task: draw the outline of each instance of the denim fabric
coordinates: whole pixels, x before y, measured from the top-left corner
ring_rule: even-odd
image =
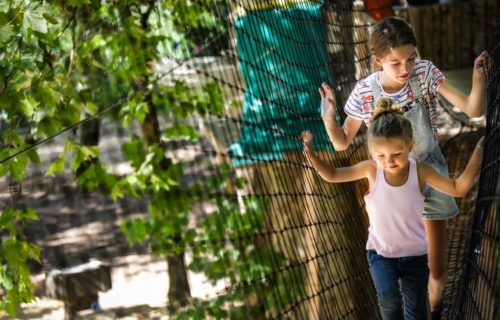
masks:
[[[430,127],[427,113],[424,106],[415,106],[405,114],[412,123],[415,145],[411,154],[415,161],[427,163],[443,175],[448,176],[448,171],[445,159],[435,140]],[[433,220],[440,220],[453,218],[460,212],[454,198],[430,187],[427,184],[424,188],[425,201],[424,208],[424,219]]]
[[[431,119],[435,114],[435,110],[428,105],[427,98],[423,96],[417,75],[414,71],[409,80],[410,85],[414,100],[406,105],[404,109],[406,116],[412,124],[414,141],[416,142],[412,151],[411,156],[418,162],[423,162],[432,166],[442,174],[448,176],[448,171],[445,159],[438,145],[432,127],[437,123],[431,124]],[[438,191],[426,185],[424,190],[425,200],[423,216],[427,220],[443,220],[453,218],[459,213],[459,209],[454,198]],[[371,84],[372,91],[375,100],[383,96],[382,90],[377,82],[375,77]]]
[[[377,293],[377,297],[381,313],[384,320],[425,320],[427,317],[427,289],[429,274],[427,255],[395,258],[386,258],[377,254],[375,250],[368,250],[367,257],[370,267],[370,271]]]

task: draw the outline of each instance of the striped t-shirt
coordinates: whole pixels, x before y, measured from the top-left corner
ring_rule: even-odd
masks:
[[[380,84],[379,79],[379,71],[371,74],[367,77],[357,82],[344,107],[346,114],[354,118],[362,120],[367,124],[371,116],[374,105],[374,99],[371,85],[373,78],[377,82],[381,89],[381,94],[386,97],[392,98],[407,112],[414,104],[409,103],[414,100],[414,95],[411,90],[409,82],[399,91],[395,93],[386,93]],[[441,71],[430,61],[426,60],[417,60],[413,71],[417,73],[420,87],[422,93],[430,107],[436,109],[436,99],[440,85],[446,80]]]

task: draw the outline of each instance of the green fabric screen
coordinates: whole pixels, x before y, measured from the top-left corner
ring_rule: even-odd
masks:
[[[237,50],[240,61],[241,71],[246,85],[244,99],[241,132],[241,137],[229,147],[233,165],[237,166],[266,161],[282,159],[286,152],[302,151],[302,145],[297,138],[303,130],[310,130],[315,134],[315,149],[333,151],[322,123],[320,112],[320,96],[317,89],[323,81],[333,84],[328,68],[328,59],[326,47],[326,34],[320,11],[320,4],[302,3],[289,8],[252,11],[234,21],[237,39]]]

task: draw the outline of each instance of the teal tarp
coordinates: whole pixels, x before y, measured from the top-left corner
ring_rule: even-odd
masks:
[[[303,130],[311,130],[315,136],[315,149],[320,150],[332,150],[321,120],[318,88],[323,81],[333,84],[328,68],[328,59],[326,49],[326,35],[320,12],[320,4],[303,3],[286,9],[269,9],[250,12],[234,21],[237,39],[237,49],[240,60],[241,70],[246,86],[243,109],[241,137],[230,146],[230,152],[233,165],[238,166],[262,161],[282,159],[287,152],[302,151],[302,145],[297,138]]]

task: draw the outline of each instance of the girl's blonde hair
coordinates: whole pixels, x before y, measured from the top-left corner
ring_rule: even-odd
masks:
[[[372,58],[377,57],[382,58],[388,54],[392,48],[408,45],[412,45],[416,46],[416,39],[410,26],[402,19],[395,17],[387,17],[374,24],[372,32],[371,32],[369,41]],[[380,67],[372,59],[372,67],[373,71],[379,71]]]
[[[393,138],[401,138],[409,142],[413,142],[413,132],[411,123],[404,113],[400,106],[392,98],[382,97],[375,102],[375,108],[372,116],[369,121],[368,133],[367,134],[368,140],[370,137]]]

